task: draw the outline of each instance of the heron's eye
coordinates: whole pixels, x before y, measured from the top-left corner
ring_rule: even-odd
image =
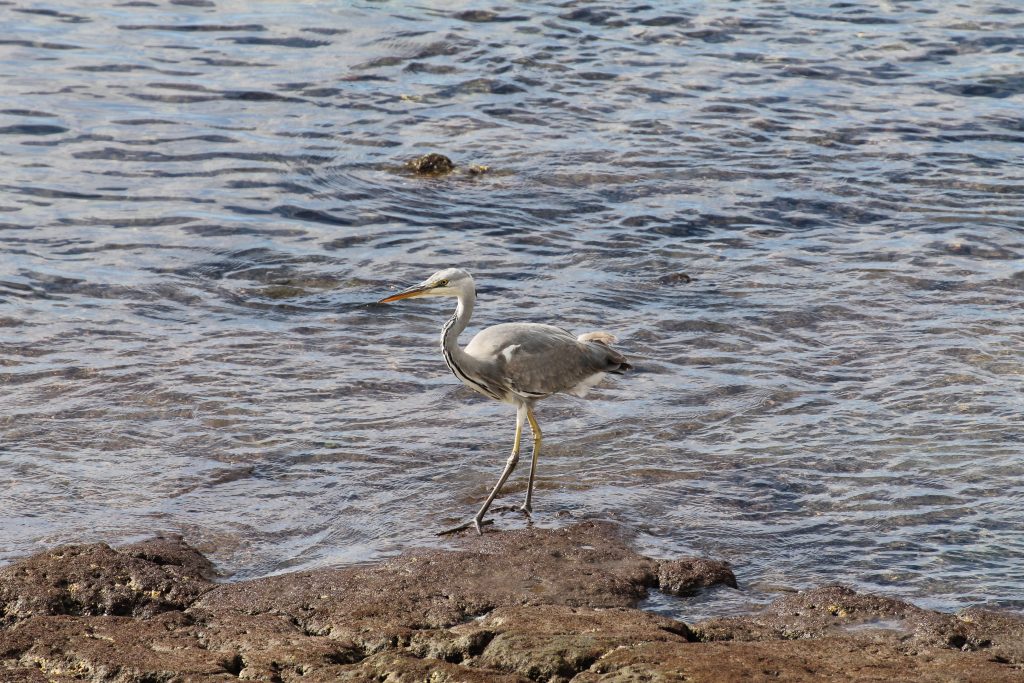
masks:
[[[435,284],[435,287],[444,287],[448,285],[449,281],[446,279],[442,279]]]

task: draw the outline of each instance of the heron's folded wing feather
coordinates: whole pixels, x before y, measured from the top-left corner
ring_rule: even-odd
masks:
[[[516,393],[528,397],[540,397],[571,389],[592,376],[604,370],[604,362],[600,353],[558,328],[544,329],[548,326],[538,326],[527,339],[518,339],[516,344],[510,344],[503,349],[499,365],[510,389]]]
[[[466,347],[466,352],[478,359],[486,369],[490,381],[499,382],[510,391],[526,398],[537,398],[572,389],[589,378],[609,370],[609,364],[613,359],[621,359],[620,355],[602,343],[591,341],[581,341],[566,331],[554,326],[530,323],[508,323],[489,327],[477,334]]]

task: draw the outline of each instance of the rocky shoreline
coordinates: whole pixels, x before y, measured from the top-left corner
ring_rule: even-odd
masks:
[[[177,681],[741,681],[1024,681],[1024,619],[1017,615],[971,608],[955,615],[927,611],[903,601],[828,586],[784,597],[760,613],[688,624],[635,608],[650,589],[679,594],[685,614],[685,595],[715,586],[736,586],[728,564],[699,558],[658,561],[635,553],[621,528],[608,523],[588,522],[561,529],[529,529],[464,537],[462,550],[414,551],[375,566],[307,571],[230,584],[214,582],[211,563],[179,538],[160,538],[115,549],[103,544],[61,546],[0,568],[0,681],[107,681],[147,683]]]

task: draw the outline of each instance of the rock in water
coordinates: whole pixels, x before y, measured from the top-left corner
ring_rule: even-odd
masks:
[[[406,162],[406,166],[415,173],[421,175],[444,175],[452,172],[455,167],[452,161],[447,157],[438,153],[430,153]]]

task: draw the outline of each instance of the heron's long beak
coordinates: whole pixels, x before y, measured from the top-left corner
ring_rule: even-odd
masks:
[[[420,285],[416,285],[400,292],[382,299],[377,302],[380,303],[387,303],[397,301],[403,299],[421,296],[431,288]]]

